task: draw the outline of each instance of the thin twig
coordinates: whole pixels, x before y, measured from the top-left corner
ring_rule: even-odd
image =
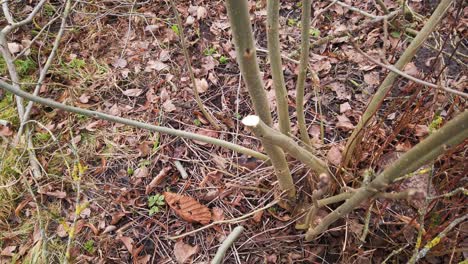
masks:
[[[468,214],[466,214],[454,220],[440,233],[437,236],[424,246],[424,248],[419,251],[415,258],[415,262],[424,257],[425,257],[430,250],[441,242],[441,241],[448,233],[449,232],[459,224],[467,220],[468,220]]]
[[[22,98],[33,101],[40,104],[70,112],[77,113],[86,116],[123,124],[155,132],[158,132],[180,137],[197,140],[211,144],[224,147],[235,151],[244,154],[263,160],[269,159],[266,155],[230,142],[211,137],[206,136],[181,130],[174,129],[166,127],[158,126],[153,125],[129,119],[111,115],[100,112],[67,105],[48,99],[33,95],[17,88],[5,82],[0,80],[0,88],[12,93]]]
[[[388,65],[381,62],[362,51],[358,46],[353,43],[354,48],[362,55],[372,62],[378,65],[399,75],[407,79],[422,85],[437,89],[438,89],[451,93],[462,96],[463,97],[468,98],[468,94],[454,89],[442,86],[441,86],[431,83],[425,81],[412,76],[398,69],[394,66],[392,65]]]
[[[196,102],[198,107],[205,117],[214,128],[215,130],[219,130],[220,128],[212,115],[205,107],[200,97],[197,83],[195,79],[194,73],[192,68],[191,61],[186,42],[184,30],[180,15],[174,2],[174,0],[169,0],[170,3],[175,15],[177,21],[179,32],[179,37],[187,67],[192,84]]]
[[[33,95],[38,95],[39,92],[42,86],[43,82],[52,63],[57,51],[66,26],[66,20],[69,14],[71,7],[71,0],[67,0],[63,13],[60,28],[57,34],[51,51],[43,67],[40,72],[38,80],[34,90]],[[21,119],[21,123],[17,133],[15,142],[19,142],[19,140],[23,132],[25,124],[29,119],[31,111],[33,106],[33,102],[31,100],[26,107],[22,118]]]
[[[308,67],[310,46],[310,42],[309,38],[310,32],[311,6],[311,0],[303,0],[302,5],[301,33],[301,48],[300,63],[298,67],[298,75],[296,85],[296,111],[297,121],[300,133],[300,137],[306,146],[310,147],[311,143],[305,119],[304,100],[305,81],[306,81]]]

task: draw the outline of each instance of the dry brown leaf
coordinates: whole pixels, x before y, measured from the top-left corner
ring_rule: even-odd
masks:
[[[224,214],[224,213],[223,209],[218,207],[214,207],[212,210],[213,214],[212,217],[213,221],[221,221],[225,219]]]
[[[374,85],[378,85],[380,83],[380,79],[379,74],[378,72],[372,72],[364,74],[364,82],[369,85],[373,86]]]
[[[167,166],[165,167],[164,167],[152,181],[147,185],[145,193],[147,195],[151,193],[164,179],[167,175],[171,168],[171,166]]]
[[[167,112],[172,112],[176,110],[176,108],[172,101],[173,100],[169,100],[165,101],[162,105],[164,111]]]
[[[182,264],[188,261],[192,255],[193,255],[197,253],[199,249],[198,245],[194,246],[188,245],[190,244],[186,244],[181,240],[177,242],[176,243],[174,247],[174,254],[176,258],[177,262],[177,263]]]
[[[123,237],[119,237],[119,238],[125,246],[129,253],[132,253],[133,251],[133,246],[134,242],[132,238],[128,237],[127,237],[121,236]]]
[[[348,102],[344,102],[346,103],[340,104],[340,113],[344,113],[352,109],[349,103]]]
[[[13,252],[15,251],[17,246],[8,246],[6,247],[2,250],[0,254],[2,256],[6,256],[11,257],[15,254]]]
[[[256,223],[260,223],[261,221],[262,215],[263,217],[264,210],[262,210],[254,214],[252,218]]]
[[[207,91],[209,86],[207,80],[204,78],[200,79],[195,79],[196,87],[196,88],[199,93],[203,93]]]
[[[133,176],[136,178],[146,178],[149,174],[149,170],[146,166],[142,166],[144,167],[137,168],[134,172]]]
[[[8,137],[13,135],[13,131],[11,130],[9,126],[1,126],[0,124],[0,136]]]
[[[144,70],[146,72],[151,72],[153,70],[160,71],[164,69],[168,68],[170,67],[166,64],[160,61],[149,60]]]
[[[342,154],[339,146],[334,145],[336,146],[332,146],[328,152],[327,157],[328,161],[334,165],[337,166],[339,166],[342,160]]]
[[[354,129],[354,125],[351,122],[346,116],[342,115],[338,116],[337,115],[338,122],[336,123],[336,127],[344,131],[348,131]]]
[[[123,91],[123,94],[130,97],[137,97],[141,95],[143,91],[142,89],[130,89]]]
[[[211,137],[216,138],[218,138],[219,135],[217,131],[201,129],[198,129],[200,130],[196,131],[197,134]],[[202,142],[197,140],[193,140],[196,144],[204,146],[209,144],[210,143]]]
[[[198,222],[205,225],[209,223],[211,219],[211,214],[210,210],[206,206],[199,203],[198,201],[191,197],[168,192],[164,192],[164,196],[167,203],[175,212],[179,216],[186,221],[193,223],[194,222]]]

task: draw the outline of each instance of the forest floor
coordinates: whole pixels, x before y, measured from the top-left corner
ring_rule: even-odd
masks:
[[[405,263],[414,253],[419,231],[422,235],[419,248],[426,245],[455,219],[467,213],[466,193],[422,201],[394,201],[375,199],[362,205],[313,242],[304,242],[304,231],[294,228],[299,217],[275,205],[258,211],[275,200],[276,182],[272,168],[261,161],[209,144],[151,132],[37,105],[33,108],[32,117],[39,125],[31,132],[37,157],[45,173],[41,179],[34,179],[30,172],[24,146],[12,144],[19,125],[13,96],[0,90],[0,120],[7,120],[11,125],[0,127],[0,263],[31,263],[45,255],[48,263],[62,263],[68,250],[72,263],[209,263],[221,243],[235,226],[242,225],[246,229],[225,256],[225,263],[383,263]],[[64,103],[158,125],[170,127],[222,139],[262,152],[261,143],[239,121],[254,112],[238,68],[224,1],[176,1],[185,29],[178,28],[171,5],[163,1],[74,1],[58,53],[38,95]],[[369,126],[350,167],[345,171],[338,170],[346,141],[378,86],[388,73],[386,69],[375,65],[354,49],[349,36],[345,35],[310,50],[310,66],[320,78],[320,90],[313,90],[310,74],[306,82],[306,118],[316,154],[329,162],[338,176],[335,194],[342,187],[358,188],[366,168],[379,172],[400,153],[409,149],[466,107],[465,99],[399,79],[383,103],[374,122]],[[468,10],[464,1],[455,1],[437,30],[404,71],[434,84],[438,80],[466,92],[468,53]],[[39,34],[28,50],[15,61],[22,83],[33,83],[52,46],[63,8],[62,1],[48,1],[30,25],[24,26],[9,36],[8,42],[18,44],[17,55]],[[394,63],[413,37],[404,28],[420,30],[437,5],[436,1],[409,1],[415,15],[408,17],[398,16],[385,34],[381,21],[355,33],[353,39],[368,55]],[[420,188],[430,196],[447,194],[459,187],[467,187],[467,146],[465,142],[430,165],[428,170],[392,187],[394,191],[412,187]],[[298,135],[295,114],[295,87],[300,49],[300,1],[281,1],[280,30],[284,70],[293,135]],[[313,1],[312,41],[367,23],[373,19],[329,1]],[[266,1],[250,1],[252,23],[258,49],[257,53],[272,113],[276,122],[274,90],[266,50]],[[459,263],[468,258],[467,222],[452,230],[420,263]],[[179,30],[184,30],[199,91],[205,106],[217,119],[222,129],[215,131],[197,107],[178,35]],[[209,221],[194,223],[183,219],[166,200],[172,194],[193,198],[204,208],[208,208]],[[316,178],[303,164],[290,158],[290,167],[303,201],[308,199],[316,183]],[[383,15],[381,8],[372,1],[345,1],[373,16]],[[24,16],[37,1],[11,1],[10,8],[19,17]],[[177,239],[170,238],[221,220],[225,221]],[[0,58],[0,77],[9,80],[5,62]],[[397,1],[384,0],[389,11],[398,10]],[[318,212],[319,218],[337,206],[332,205]],[[228,221],[253,212],[252,216],[240,221]],[[0,24],[3,28],[7,23],[2,15]],[[418,208],[426,211],[421,219]],[[324,139],[320,137],[324,125]]]

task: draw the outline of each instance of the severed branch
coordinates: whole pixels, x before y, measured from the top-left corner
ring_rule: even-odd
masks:
[[[246,126],[252,129],[256,136],[263,141],[280,147],[287,152],[292,156],[297,159],[301,161],[319,174],[331,175],[330,171],[326,163],[320,159],[315,156],[306,149],[297,144],[293,139],[289,137],[284,135],[272,128],[268,126],[257,116],[253,115],[249,115],[242,120],[242,123]]]
[[[353,42],[353,45],[356,50],[362,55],[372,62],[378,65],[399,75],[407,79],[422,85],[441,90],[458,95],[463,97],[468,98],[468,94],[454,89],[442,86],[441,86],[431,83],[425,81],[412,76],[400,70],[394,66],[392,65],[385,64],[379,61],[371,56],[367,54],[363,51]]]
[[[236,57],[244,82],[246,85],[256,113],[266,124],[272,125],[272,118],[267,97],[262,79],[261,79],[259,66],[257,59],[256,48],[254,44],[254,38],[250,18],[248,0],[226,0],[226,6],[236,50]],[[288,202],[291,204],[295,202],[296,194],[296,188],[284,154],[283,150],[275,145],[266,142],[262,142],[265,151],[271,160],[281,191],[287,191]]]
[[[464,111],[443,126],[400,157],[400,158],[388,167],[367,185],[360,188],[346,202],[326,216],[316,227],[306,233],[306,240],[310,241],[327,230],[328,227],[336,221],[352,211],[364,201],[374,197],[399,177],[413,171],[434,160],[449,148],[460,144],[468,138],[468,111]]]

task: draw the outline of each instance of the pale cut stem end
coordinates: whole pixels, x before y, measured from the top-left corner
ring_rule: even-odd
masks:
[[[242,124],[248,127],[255,127],[259,124],[260,120],[259,116],[254,115],[250,115],[242,119]]]

